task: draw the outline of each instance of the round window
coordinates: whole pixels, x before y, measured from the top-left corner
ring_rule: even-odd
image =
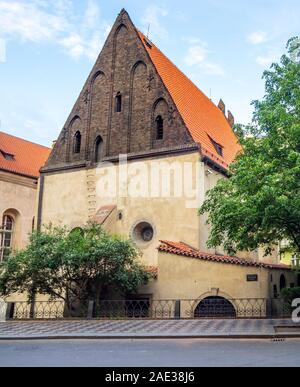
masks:
[[[151,227],[145,227],[142,231],[142,237],[143,241],[148,242],[150,242],[153,238],[153,233],[154,235],[153,228]]]
[[[150,223],[146,222],[140,222],[134,227],[133,232],[133,238],[136,243],[142,244],[146,244],[152,241],[154,237],[154,229],[152,225]]]

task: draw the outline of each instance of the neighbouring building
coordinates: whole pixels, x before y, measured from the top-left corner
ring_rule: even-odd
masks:
[[[25,247],[28,241],[28,238],[35,225],[35,213],[37,198],[37,193],[39,174],[40,169],[44,164],[50,153],[50,149],[45,147],[5,133],[0,132],[0,232],[0,263],[9,255],[12,250],[18,250]]]
[[[158,299],[195,299],[200,301],[209,298],[267,298],[277,296],[283,284],[287,286],[295,280],[288,266],[280,265],[277,253],[264,258],[262,252],[238,253],[238,257],[226,257],[222,248],[208,249],[206,244],[209,232],[205,216],[199,216],[197,211],[204,199],[206,193],[220,178],[227,178],[228,167],[241,149],[233,130],[234,118],[221,99],[218,107],[204,94],[146,37],[135,27],[126,11],[122,10],[117,19],[93,68],[57,140],[49,158],[41,172],[37,226],[41,227],[50,222],[75,228],[81,227],[89,220],[97,221],[109,231],[131,237],[141,249],[144,263],[158,272],[158,278],[142,289],[136,297]],[[169,179],[171,188],[161,186]],[[126,155],[126,164],[123,156],[120,163],[119,155]]]

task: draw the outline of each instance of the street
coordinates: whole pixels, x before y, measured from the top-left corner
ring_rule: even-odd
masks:
[[[210,367],[223,366],[252,367],[256,366],[261,367],[278,367],[283,366],[300,367],[300,340],[291,339],[277,342],[269,340],[201,340],[197,339],[165,340],[105,340],[73,340],[29,341],[0,341],[0,367],[12,367],[17,366],[26,367],[30,366],[39,367],[43,366],[50,367],[85,367],[89,366],[100,367],[199,367],[203,366]]]

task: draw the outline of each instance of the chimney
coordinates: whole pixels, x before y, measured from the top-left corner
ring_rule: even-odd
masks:
[[[231,127],[233,127],[235,123],[235,119],[232,113],[228,110],[228,119],[227,117],[228,123],[229,123]]]
[[[225,114],[226,107],[225,104],[221,98],[218,105],[218,108],[222,111],[225,116],[226,112]]]

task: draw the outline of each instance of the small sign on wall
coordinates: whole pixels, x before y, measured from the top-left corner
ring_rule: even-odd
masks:
[[[258,282],[258,276],[257,274],[253,274],[251,275],[247,275],[247,282]]]

